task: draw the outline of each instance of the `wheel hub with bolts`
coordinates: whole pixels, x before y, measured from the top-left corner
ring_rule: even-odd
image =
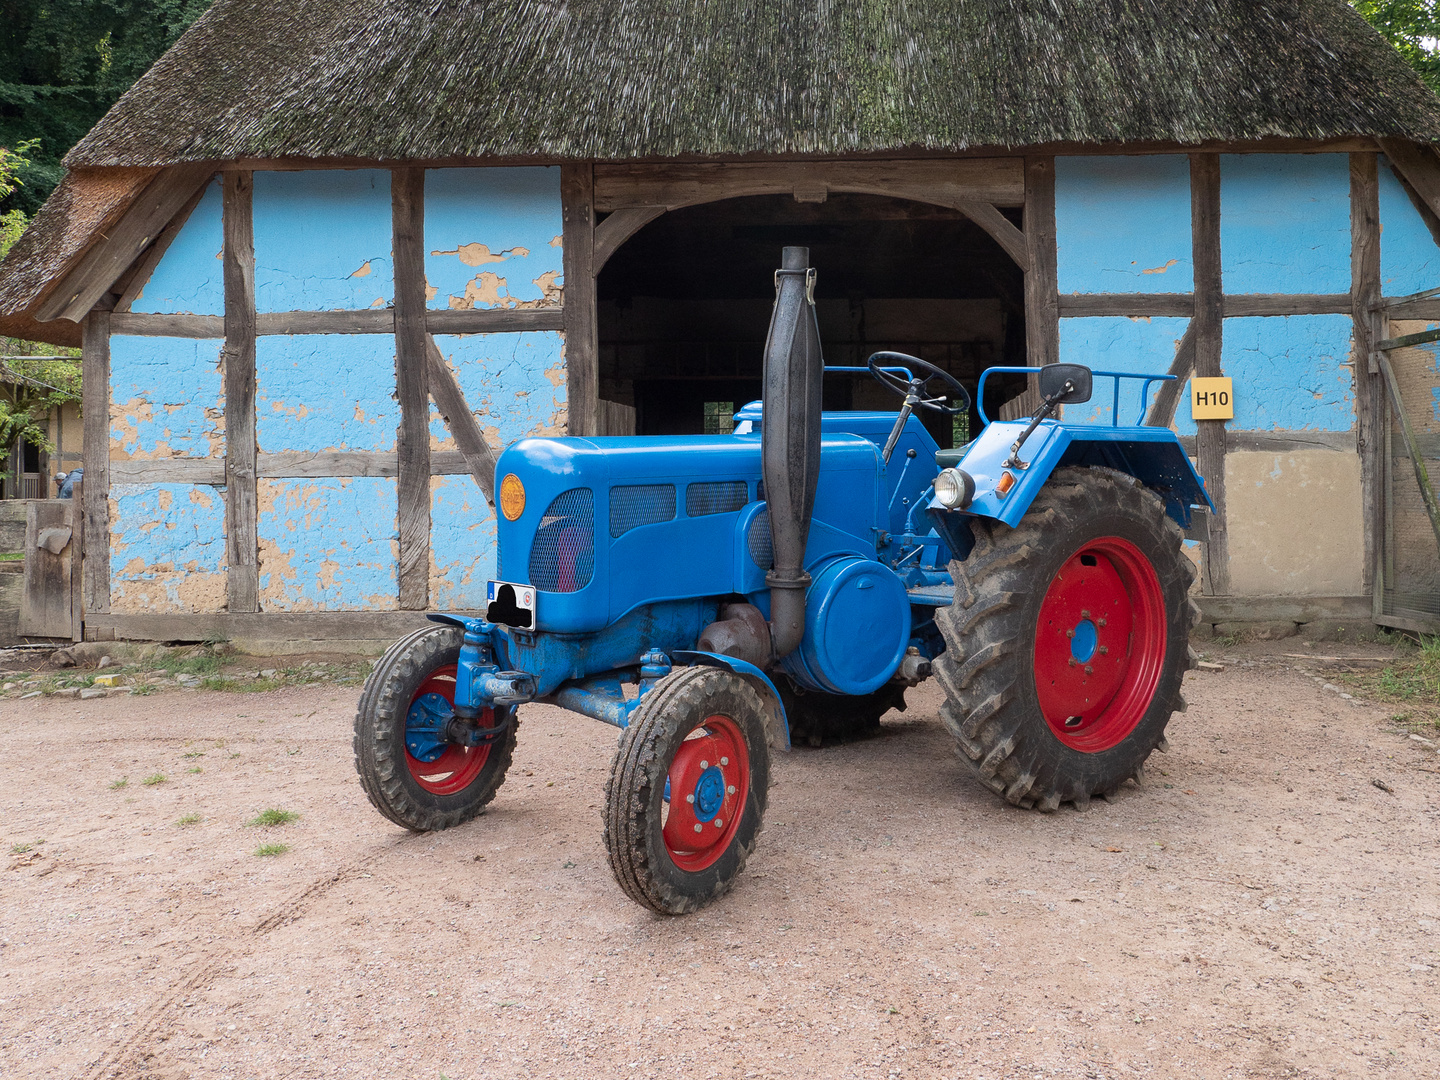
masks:
[[[665,794],[667,805],[662,833],[668,852],[678,867],[693,872],[709,866],[725,852],[736,829],[750,783],[744,737],[730,717],[713,716],[681,743],[668,770]]]

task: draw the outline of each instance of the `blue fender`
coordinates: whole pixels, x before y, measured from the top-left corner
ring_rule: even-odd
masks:
[[[744,678],[760,691],[771,711],[771,719],[778,722],[767,726],[771,729],[773,742],[778,731],[778,744],[781,749],[788,752],[791,748],[788,720],[779,693],[771,679],[758,667],[748,662],[720,654],[696,650],[677,650],[669,654],[672,659],[684,664],[713,666],[723,668]]]

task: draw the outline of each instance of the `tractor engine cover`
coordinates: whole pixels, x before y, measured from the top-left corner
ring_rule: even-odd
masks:
[[[814,569],[812,583],[807,592],[805,632],[800,646],[783,659],[781,667],[808,689],[837,694],[864,695],[876,691],[892,677],[905,654],[911,636],[911,610],[905,586],[893,571],[876,561],[856,556],[841,556]]]

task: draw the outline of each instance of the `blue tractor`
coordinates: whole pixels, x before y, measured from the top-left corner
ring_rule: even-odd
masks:
[[[1196,610],[1188,595],[1195,569],[1181,546],[1193,509],[1209,500],[1177,437],[1165,427],[1069,425],[1052,414],[1089,399],[1094,373],[1079,364],[988,371],[979,386],[997,371],[1034,372],[1043,403],[1028,421],[990,422],[969,446],[942,452],[914,412],[969,409],[967,390],[944,370],[900,353],[876,353],[867,371],[903,399],[898,412],[821,412],[823,369],[808,248],[785,248],[765,355],[763,401],[740,410],[730,436],[524,438],[497,460],[498,573],[484,618],[443,615],[391,647],[369,676],[357,713],[353,750],[364,789],[381,814],[412,831],[444,829],[474,818],[495,795],[513,758],[519,706],[533,701],[559,705],[621,729],[606,791],[603,832],[614,876],[632,899],[662,913],[692,912],[728,891],[758,840],[771,782],[771,750],[874,726],[889,708],[904,708],[904,690],[933,675],[944,687],[943,720],[978,780],[1016,806],[1048,811],[1110,793],[1140,771],[1178,709]]]

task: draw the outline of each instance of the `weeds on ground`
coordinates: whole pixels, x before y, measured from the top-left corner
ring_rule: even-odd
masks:
[[[128,777],[123,777],[111,782],[108,786],[110,790],[120,790],[126,788],[128,785]]]
[[[190,767],[186,770],[188,774],[198,774],[204,771],[201,766],[196,765]]]
[[[286,853],[289,849],[289,845],[282,843],[266,843],[258,846],[254,851],[254,855],[261,857],[266,857],[277,856]]]
[[[167,777],[163,774],[158,772],[148,776],[141,781],[144,786],[156,786],[167,782]]]
[[[268,808],[246,823],[251,827],[273,827],[287,824],[298,820],[299,813],[277,808]]]
[[[1338,677],[1378,701],[1405,706],[1391,718],[1393,722],[1408,730],[1433,736],[1440,732],[1440,637],[1421,636],[1417,641],[1405,637],[1397,647],[1395,660],[1377,672],[1346,673]]]
[[[175,823],[178,827],[186,827],[200,823],[204,819],[197,813],[190,813],[179,818]]]

